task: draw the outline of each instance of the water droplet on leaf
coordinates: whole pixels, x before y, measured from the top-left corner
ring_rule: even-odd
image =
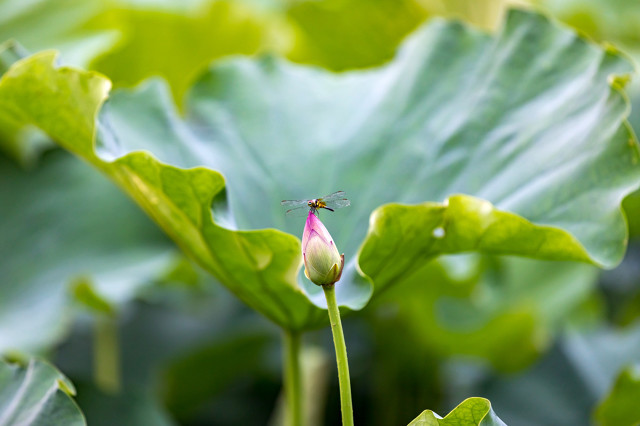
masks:
[[[445,232],[444,228],[440,227],[438,227],[433,230],[432,234],[434,238],[442,238],[445,236]]]

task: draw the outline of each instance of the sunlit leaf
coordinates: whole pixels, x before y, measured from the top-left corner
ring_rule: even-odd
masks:
[[[0,117],[0,150],[1,150],[26,168],[33,167],[42,151],[54,145],[47,136],[34,126],[26,125],[17,121],[11,116],[4,115]],[[12,64],[23,58],[28,57],[28,52],[20,44],[13,40],[0,44],[0,76],[6,72]]]
[[[624,199],[623,205],[628,218],[629,226],[629,233],[632,238],[636,238],[640,237],[640,215],[637,213],[640,212],[640,192],[635,192]]]
[[[631,49],[631,53],[640,53],[638,42],[638,36],[636,28],[636,24],[640,18],[640,4],[633,0],[535,0],[560,19],[583,32],[598,41],[604,41],[620,45],[626,49]]]
[[[271,226],[300,235],[303,222],[286,222],[278,200],[319,196],[339,189],[346,190],[353,207],[322,216],[349,264],[337,291],[340,304],[355,309],[363,308],[375,289],[402,282],[434,255],[474,250],[558,260],[579,260],[609,267],[619,262],[626,246],[626,229],[619,202],[640,183],[638,146],[625,121],[629,106],[620,92],[621,74],[630,72],[630,65],[615,52],[591,44],[537,14],[513,10],[496,38],[455,24],[437,21],[417,31],[391,64],[373,71],[336,74],[291,64],[271,57],[258,60],[238,59],[213,66],[194,86],[186,103],[186,119],[177,116],[164,85],[154,81],[132,92],[113,92],[101,111],[110,83],[99,75],[54,67],[52,54],[38,54],[13,66],[0,84],[0,115],[9,114],[26,123],[32,123],[116,181],[190,255],[245,302],[285,328],[307,328],[326,318],[321,290],[300,278],[300,240]],[[389,202],[425,202],[415,206],[387,205],[375,211],[367,234],[368,217],[378,205]],[[357,273],[356,250],[366,235],[359,257],[360,268],[375,286]]]
[[[416,0],[330,0],[321,2],[315,1],[304,1],[292,2],[286,12],[294,26],[296,38],[292,49],[287,56],[297,62],[317,64],[333,70],[341,70],[378,65],[392,58],[400,41],[427,17],[429,11]]]
[[[117,28],[121,34],[119,44],[91,62],[91,67],[109,76],[116,85],[133,85],[150,76],[162,76],[169,81],[176,99],[180,102],[184,93],[197,75],[208,63],[217,58],[233,54],[251,54],[257,52],[267,42],[269,27],[259,20],[251,10],[241,6],[241,2],[225,1],[208,1],[195,8],[191,8],[184,11],[166,10],[159,5],[143,8],[114,8],[100,17],[97,25]]]
[[[461,403],[443,418],[430,410],[426,410],[410,423],[408,426],[501,426],[505,425],[492,410],[490,401],[486,399],[477,397],[467,399]]]
[[[410,277],[430,259],[440,254],[477,250],[494,254],[513,254],[552,260],[561,259],[579,261],[590,261],[589,255],[575,238],[560,228],[537,226],[514,214],[497,211],[489,202],[466,196],[452,196],[443,203],[426,203],[418,206],[386,205],[373,213],[368,236],[360,252],[360,266],[364,272],[373,278],[377,289],[381,290],[404,277]],[[424,273],[419,279],[426,280]]]

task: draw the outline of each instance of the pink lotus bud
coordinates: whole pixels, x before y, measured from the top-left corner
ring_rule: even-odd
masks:
[[[334,243],[331,236],[323,224],[311,210],[306,221],[302,239],[302,251],[305,268],[305,274],[310,281],[319,286],[326,285],[331,285],[337,282],[341,276],[344,264],[344,255],[340,255],[337,248]]]

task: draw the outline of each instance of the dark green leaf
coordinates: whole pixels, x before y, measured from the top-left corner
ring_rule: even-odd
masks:
[[[0,361],[0,425],[5,426],[21,425],[28,426],[39,426],[54,425],[77,426],[86,425],[83,415],[71,397],[75,392],[73,385],[61,373],[48,363],[33,359],[25,367]]]
[[[270,340],[268,335],[255,333],[253,334],[237,333],[241,335],[219,340],[171,363],[166,370],[164,384],[164,401],[168,408],[179,418],[187,416],[206,402],[229,387],[230,383],[252,374],[258,374],[262,361],[266,358],[265,348]]]
[[[168,414],[150,391],[144,391],[139,389],[127,390],[114,394],[106,394],[97,389],[94,385],[78,383],[79,390],[78,403],[86,414],[88,424],[95,426],[140,426],[144,425],[155,426],[173,426],[177,424]]]
[[[597,277],[597,268],[586,265],[557,262],[547,262],[507,257],[497,258],[458,255],[444,257],[419,270],[404,285],[392,288],[375,301],[377,322],[394,322],[396,328],[404,330],[404,336],[412,342],[415,349],[441,358],[460,357],[489,365],[495,370],[506,372],[518,371],[528,366],[550,348],[558,331],[588,301],[594,291]],[[393,320],[385,313],[394,312]]]
[[[0,289],[0,353],[12,350],[39,351],[60,340],[68,329],[73,295],[70,284],[75,281],[89,283],[98,297],[115,306],[134,297],[139,287],[162,274],[175,255],[175,248],[149,220],[106,179],[94,170],[62,151],[58,150],[44,155],[37,169],[29,172],[22,170],[0,155],[0,202],[1,210],[0,233],[4,241],[0,247],[0,274],[2,278]]]

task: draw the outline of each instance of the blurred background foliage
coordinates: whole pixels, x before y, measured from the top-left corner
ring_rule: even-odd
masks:
[[[280,424],[280,345],[278,328],[240,303],[187,260],[138,209],[103,177],[68,154],[52,148],[38,131],[3,128],[0,133],[4,153],[0,160],[1,254],[0,349],[7,358],[24,360],[32,353],[49,359],[77,385],[77,401],[91,425],[191,425]],[[345,319],[358,424],[406,424],[426,407],[444,414],[466,396],[486,396],[505,423],[522,425],[603,423],[611,426],[640,422],[639,406],[626,412],[614,407],[632,407],[640,388],[636,367],[640,362],[640,195],[632,195],[624,201],[631,232],[627,257],[616,269],[603,272],[586,265],[471,254],[444,257],[423,267],[433,280],[427,287],[417,280],[388,291],[363,311]],[[0,41],[14,39],[25,49],[6,44],[0,53],[0,72],[25,53],[53,48],[61,51],[61,61],[105,73],[117,87],[130,87],[153,75],[167,79],[178,106],[189,86],[209,63],[229,55],[278,54],[295,61],[339,71],[375,66],[390,60],[402,39],[424,21],[438,17],[458,18],[488,31],[495,30],[508,6],[538,7],[597,41],[610,43],[636,59],[640,57],[640,4],[633,0],[548,0],[508,2],[499,0],[218,0],[0,0]],[[323,330],[305,335],[304,371],[316,387],[309,390],[310,425],[337,424],[339,411],[330,332]],[[640,85],[633,83],[627,89],[634,107],[640,105]],[[640,113],[632,113],[630,120],[637,134],[640,129]]]

